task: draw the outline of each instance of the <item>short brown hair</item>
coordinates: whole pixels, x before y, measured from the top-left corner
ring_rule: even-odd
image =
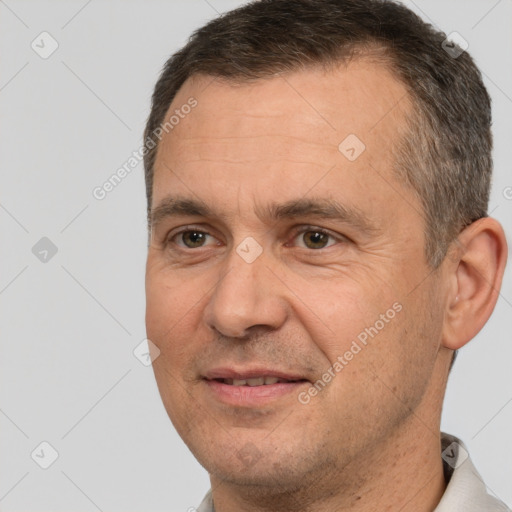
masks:
[[[220,16],[194,32],[187,44],[168,59],[154,90],[151,109],[144,135],[146,141],[162,123],[173,99],[184,82],[193,75],[202,74],[237,82],[253,81],[319,64],[329,66],[358,56],[371,55],[386,65],[406,85],[415,108],[408,118],[408,128],[396,147],[395,169],[402,181],[410,185],[422,202],[425,221],[426,259],[435,269],[443,259],[449,243],[455,239],[462,228],[487,214],[492,164],[491,152],[492,147],[490,98],[483,84],[480,72],[467,52],[457,54],[447,51],[446,34],[436,30],[407,8],[390,0],[258,0]],[[154,164],[158,145],[146,152],[144,160],[149,219],[151,208]]]

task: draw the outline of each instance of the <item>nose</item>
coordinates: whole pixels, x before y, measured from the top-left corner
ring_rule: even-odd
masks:
[[[285,322],[287,316],[286,287],[276,273],[268,265],[268,260],[263,252],[256,260],[248,263],[234,249],[226,267],[215,287],[208,303],[205,308],[205,320],[210,328],[227,337],[243,338],[256,328],[272,330],[277,329]]]

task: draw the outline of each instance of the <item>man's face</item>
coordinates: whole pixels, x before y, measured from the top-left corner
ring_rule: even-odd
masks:
[[[154,223],[147,264],[147,336],[161,351],[153,365],[162,400],[177,431],[206,470],[227,481],[293,489],[308,479],[352,465],[355,479],[375,446],[380,446],[412,418],[428,389],[441,337],[443,288],[426,263],[422,207],[412,191],[396,180],[392,170],[395,149],[411,104],[404,87],[384,68],[361,59],[331,72],[313,69],[242,85],[223,83],[210,77],[196,77],[186,82],[171,105],[167,118],[194,96],[198,105],[162,139],[156,161],[153,194]],[[202,203],[209,211],[174,208],[177,198]],[[320,209],[335,204],[340,207],[336,217]]]

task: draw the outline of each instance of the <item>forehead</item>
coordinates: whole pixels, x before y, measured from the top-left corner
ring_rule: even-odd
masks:
[[[396,78],[389,67],[368,57],[359,59],[328,69],[318,66],[248,82],[236,82],[220,77],[197,75],[190,77],[179,90],[166,115],[167,119],[193,96],[199,101],[199,108],[194,109],[194,114],[180,124],[194,127],[195,133],[210,135],[211,126],[202,124],[213,117],[218,130],[214,135],[221,136],[227,129],[234,131],[239,128],[268,128],[270,123],[290,120],[286,130],[299,133],[305,132],[313,125],[317,125],[320,132],[331,133],[333,141],[344,134],[357,132],[361,138],[380,135],[383,131],[397,129],[403,121],[403,117],[410,107],[410,99],[404,84]],[[241,115],[247,119],[236,120],[236,126],[223,120]],[[314,139],[314,133],[308,133],[309,138]]]
[[[378,184],[380,175],[391,181],[395,145],[405,133],[405,118],[410,110],[410,98],[403,84],[384,66],[368,59],[359,59],[329,70],[317,67],[246,83],[235,83],[214,77],[197,75],[186,81],[171,104],[166,116],[179,115],[179,121],[163,138],[159,146],[155,167],[153,202],[154,206],[173,189],[191,194],[189,184],[202,199],[209,196],[212,201],[219,201],[219,192],[228,199],[230,190],[236,188],[238,196],[262,197],[283,194],[283,183],[290,197],[302,195],[313,185],[318,193],[343,189],[357,195],[365,192],[368,199],[377,192],[371,188]],[[198,102],[193,110],[184,107],[192,97]]]

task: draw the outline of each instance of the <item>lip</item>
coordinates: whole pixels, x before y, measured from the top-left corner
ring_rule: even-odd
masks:
[[[272,384],[257,386],[238,386],[225,384],[216,380],[204,380],[207,387],[216,400],[228,405],[242,407],[256,407],[266,405],[270,403],[293,393],[298,396],[300,388],[309,383],[306,381],[302,381]]]
[[[202,376],[208,380],[219,379],[245,379],[262,377],[267,376],[272,376],[280,379],[293,380],[307,380],[304,376],[276,369],[260,367],[246,368],[247,369],[226,367],[220,367],[209,370]]]
[[[270,404],[275,401],[288,395],[293,394],[298,395],[300,388],[311,383],[305,377],[280,370],[276,370],[268,368],[250,368],[246,369],[224,368],[216,368],[207,372],[203,377],[205,383],[210,394],[217,400],[227,405],[251,408]],[[292,380],[297,382],[280,382],[272,384],[257,386],[247,386],[249,385],[238,386],[227,384],[214,379],[245,379],[262,377],[271,376],[281,379]]]

